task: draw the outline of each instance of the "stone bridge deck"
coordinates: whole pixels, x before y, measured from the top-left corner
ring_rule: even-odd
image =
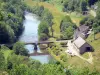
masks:
[[[67,40],[62,40],[58,41],[37,41],[33,42],[35,41],[31,42],[24,42],[25,45],[31,44],[35,45],[44,44],[57,43],[65,43],[69,41]],[[3,46],[11,47],[15,44],[13,43],[11,44],[0,44],[0,46],[5,45]]]
[[[34,42],[25,42],[24,41],[25,45],[30,44],[43,44],[56,43],[65,43],[69,41],[67,40],[62,40],[58,41],[40,41],[36,42],[38,41]]]

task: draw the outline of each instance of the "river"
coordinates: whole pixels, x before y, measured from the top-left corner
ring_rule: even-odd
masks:
[[[38,40],[38,25],[40,24],[40,20],[38,18],[35,14],[29,13],[27,12],[25,15],[25,19],[23,23],[25,27],[25,28],[22,35],[20,37],[19,41],[25,42],[29,42],[33,41],[37,42]],[[48,54],[49,55],[40,55],[34,56],[30,56],[30,58],[37,60],[38,60],[42,63],[48,63],[50,58],[52,57]],[[26,45],[25,48],[28,49],[29,53],[34,53],[35,52],[34,47],[34,45],[28,44],[30,45]],[[41,51],[38,45],[38,48],[36,52],[41,53],[45,51]]]

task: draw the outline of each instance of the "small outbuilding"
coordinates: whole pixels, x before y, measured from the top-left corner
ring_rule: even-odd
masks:
[[[75,46],[76,46],[79,53],[82,54],[86,52],[92,52],[93,50],[91,45],[86,42],[83,38],[79,37],[73,42],[74,47]]]
[[[78,37],[82,37],[83,39],[87,38],[88,34],[87,34],[89,30],[89,26],[82,25],[78,27],[74,32],[74,39],[75,41]]]

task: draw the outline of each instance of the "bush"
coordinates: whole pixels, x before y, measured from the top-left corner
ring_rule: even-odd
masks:
[[[67,45],[67,43],[61,42],[60,45]]]
[[[67,61],[67,55],[63,54],[60,56],[60,59],[65,62]]]
[[[1,50],[11,50],[9,48],[3,45],[1,46]]]
[[[29,50],[25,49],[25,45],[23,44],[24,43],[18,42],[14,44],[13,49],[15,54],[20,55],[28,56],[28,51]]]
[[[39,40],[44,41],[48,39],[48,37],[45,33],[41,33],[39,37]]]
[[[43,21],[42,21],[39,26],[38,28],[38,32],[39,36],[43,33],[47,35],[49,35],[49,28],[48,30],[49,27],[47,22]]]

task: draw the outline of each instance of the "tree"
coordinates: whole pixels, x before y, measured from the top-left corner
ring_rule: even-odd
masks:
[[[84,17],[80,22],[80,25],[86,25],[90,27],[91,28],[93,24],[94,20],[94,17],[92,16],[86,16],[88,17]]]
[[[97,15],[94,19],[92,26],[92,27],[94,31],[94,35],[95,37],[95,33],[96,34],[100,32],[100,13],[99,15],[100,11],[100,7],[99,9],[100,5],[100,1],[98,4],[97,14],[95,15]],[[94,39],[95,39],[96,38],[94,38]]]
[[[50,29],[52,33],[52,38],[53,36],[53,27],[52,29],[53,22],[52,21],[53,17],[52,13],[48,10],[45,9],[42,15],[42,20],[46,22],[47,22],[51,29]]]
[[[68,10],[68,0],[67,0],[62,4],[64,5],[63,10],[65,12],[69,11]]]
[[[63,38],[64,39],[72,39],[73,38],[74,30],[70,25],[67,29],[66,27],[66,29],[63,33],[62,31],[63,35],[62,36]]]
[[[49,38],[46,34],[42,33],[41,33],[39,37],[39,40],[45,41],[46,40]]]
[[[34,71],[33,71],[29,68],[28,67],[28,66],[24,64],[21,64],[16,66],[10,71],[10,75],[34,75]]]
[[[6,65],[5,60],[5,58],[2,52],[0,50],[0,70],[5,70]]]
[[[38,29],[38,31],[39,37],[43,36],[45,33],[45,35],[49,36],[49,28],[48,30],[49,27],[47,22],[43,21],[42,21],[39,26]],[[41,35],[42,36],[40,36],[40,35]],[[43,35],[42,35],[42,34],[43,34]]]
[[[71,39],[74,33],[74,28],[75,30],[76,26],[73,22],[72,24],[72,21],[69,16],[65,16],[62,20],[60,26],[60,30],[62,34],[61,37],[63,39]]]
[[[24,4],[26,3],[24,3],[20,0],[0,0],[0,43],[10,43],[15,42],[18,37],[19,37],[23,30],[23,24],[24,16],[23,18],[24,14],[23,15],[24,11],[28,9],[28,7]]]
[[[93,4],[99,0],[88,0],[88,3],[91,7],[91,5],[95,5]]]
[[[62,66],[61,65],[51,64],[45,64],[43,65],[39,68],[39,70],[38,75],[66,75],[64,71]]]
[[[63,11],[67,12],[68,11],[75,11],[79,12],[83,11],[87,11],[87,7],[88,5],[86,0],[65,0],[63,4],[64,8],[63,6]]]
[[[25,45],[23,44],[24,43],[18,42],[14,44],[13,49],[15,54],[20,55],[28,56],[28,51],[29,50],[25,49]]]
[[[81,6],[79,7],[81,7],[81,11],[87,11],[87,4],[86,0],[82,0],[81,2]]]
[[[4,22],[0,22],[0,42],[2,43],[13,42],[14,40],[14,33],[10,26],[6,25]],[[5,39],[6,39],[6,40],[5,41]]]

